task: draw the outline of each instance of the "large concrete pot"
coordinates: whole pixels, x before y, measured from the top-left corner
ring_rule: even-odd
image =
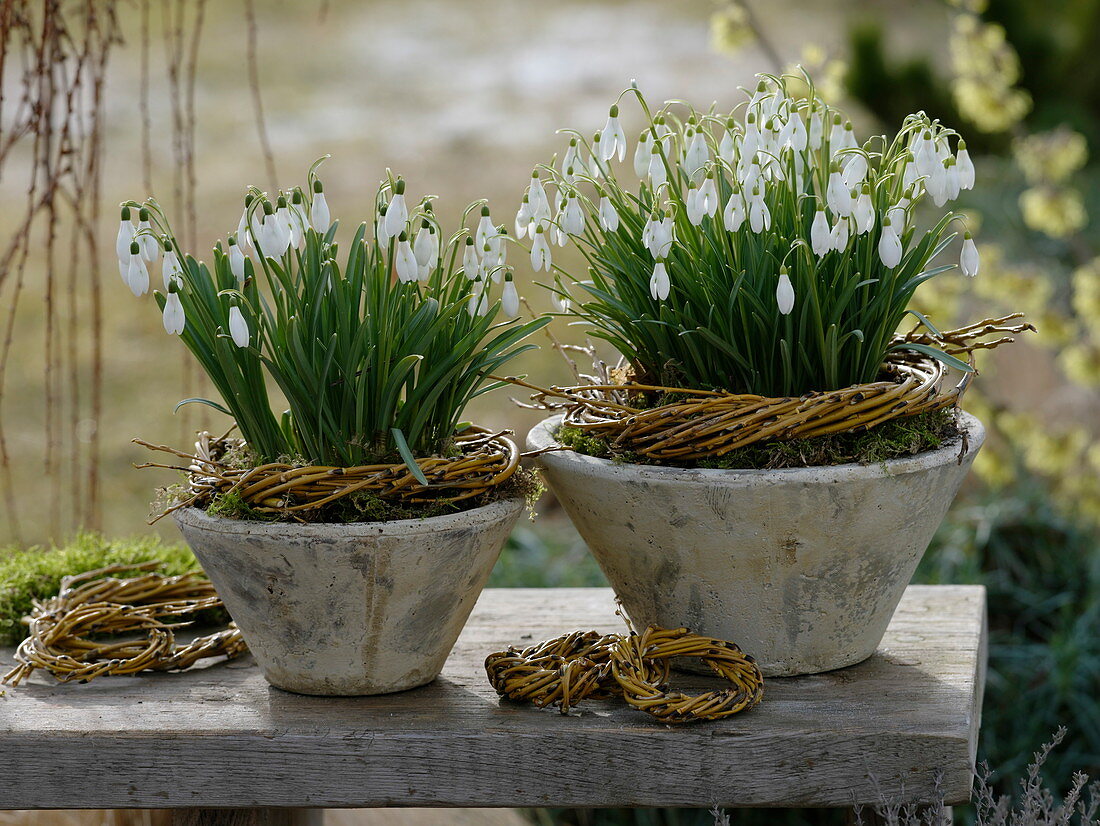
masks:
[[[346,524],[310,524],[262,523],[213,517],[194,507],[174,512],[177,525],[225,603],[267,680],[277,687],[299,693],[325,695],[364,695],[396,692],[429,683],[439,674],[487,579],[524,504],[522,498],[503,500],[458,514],[399,521]]]
[[[770,470],[686,469],[619,463],[566,451],[543,453],[539,458],[545,480],[568,513],[636,625],[685,626],[698,633],[734,641],[757,660],[765,676],[782,676],[815,673],[859,663],[874,652],[918,563],[968,471],[985,435],[978,419],[963,413],[960,421],[967,438],[939,449],[878,464]],[[539,423],[528,435],[529,450],[553,448],[559,417]]]

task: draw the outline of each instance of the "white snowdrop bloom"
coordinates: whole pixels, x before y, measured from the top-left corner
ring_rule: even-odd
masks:
[[[585,226],[585,222],[584,213],[579,199],[575,193],[570,193],[567,197],[561,224],[563,232],[569,235],[580,235],[584,232]]]
[[[119,259],[118,265],[120,276],[124,284],[129,285],[129,254],[127,254],[126,260]]]
[[[930,130],[925,129],[917,139],[916,144],[912,149],[913,159],[920,177],[930,178],[936,171],[937,161],[935,148]]]
[[[439,249],[438,237],[433,226],[425,218],[413,241],[413,251],[417,264],[417,275],[419,281],[426,282],[438,259]]]
[[[842,139],[842,149],[858,149],[858,143],[855,137],[853,127],[850,121],[845,121]]]
[[[749,193],[764,177],[759,157],[755,157],[747,165],[743,174],[738,174],[738,182],[742,190]],[[742,156],[742,161],[744,160],[744,156]]]
[[[169,289],[171,284],[177,279],[182,277],[183,271],[176,252],[170,241],[166,241],[166,248],[162,265],[162,279],[165,290]]]
[[[248,213],[249,207],[254,197],[250,193],[246,198],[245,205],[238,223],[236,234],[237,241],[245,253],[252,251],[256,245],[254,241],[249,222]]]
[[[671,128],[667,124],[664,115],[658,115],[654,121],[654,128],[656,135],[656,140],[659,141],[665,153],[666,157],[670,154],[675,136]]]
[[[884,219],[878,246],[878,253],[883,266],[889,269],[895,268],[902,259],[903,251],[900,239],[889,217]]]
[[[419,274],[419,269],[416,257],[405,231],[402,231],[397,237],[397,244],[394,255],[396,273],[399,281],[406,283],[417,281]]]
[[[853,217],[857,233],[864,234],[868,232],[874,227],[875,219],[875,213],[868,184],[864,184],[853,208]]]
[[[552,301],[556,309],[560,313],[568,312],[571,306],[571,298],[566,287],[558,280],[556,283],[556,289],[552,294]]]
[[[506,274],[501,297],[502,309],[506,316],[513,319],[519,315],[520,303],[518,292],[511,273]]]
[[[795,301],[795,292],[786,267],[782,267],[780,273],[776,294],[777,306],[781,314],[786,315],[790,314],[793,309]]]
[[[771,217],[770,212],[765,202],[764,194],[759,187],[754,187],[751,195],[748,200],[748,213],[750,229],[756,234],[771,228]]]
[[[842,168],[843,166],[842,178],[846,186],[850,188],[855,187],[863,183],[866,177],[868,170],[868,164],[865,155],[861,152],[854,152],[843,155]]]
[[[185,314],[179,295],[174,289],[169,289],[166,296],[162,319],[163,325],[166,332],[171,335],[180,335],[184,330],[186,321]]]
[[[918,181],[921,177],[921,173],[915,160],[912,151],[909,151],[905,161],[905,166],[902,175],[902,187],[907,190],[915,186]]]
[[[124,206],[121,211],[121,218],[118,232],[116,238],[116,250],[117,258],[128,266],[129,262],[131,244],[134,238],[135,232],[135,228],[130,217],[130,209]]]
[[[140,245],[136,239],[130,245],[130,258],[127,269],[126,282],[134,296],[140,296],[146,294],[149,289],[149,276],[145,260],[140,250]]]
[[[690,177],[695,180],[699,180],[702,176],[703,169],[710,158],[709,151],[704,134],[701,129],[696,129],[692,135],[684,157],[684,167]]]
[[[815,255],[821,258],[833,249],[833,244],[829,224],[824,208],[819,208],[811,225],[810,235],[811,247]]]
[[[561,163],[561,170],[562,174],[569,182],[573,181],[575,172],[580,162],[577,138],[571,137],[566,150],[563,155]]]
[[[642,178],[646,176],[649,170],[650,158],[650,130],[648,129],[641,132],[635,151],[633,163],[635,173],[637,177]]]
[[[948,201],[954,200],[959,196],[961,189],[961,178],[957,163],[954,158],[949,158],[945,163],[945,179],[944,190]]]
[[[250,333],[248,325],[239,307],[234,305],[230,307],[229,314],[229,329],[232,340],[239,348],[245,348],[249,346],[250,340]]]
[[[618,120],[618,105],[612,105],[609,112],[609,116],[602,133],[603,137],[601,149],[601,158],[606,161],[617,155],[620,162],[624,160],[627,150],[627,142],[625,134]]]
[[[896,233],[900,234],[904,233],[907,228],[908,222],[908,215],[905,206],[900,202],[887,209],[884,223],[888,220]]]
[[[741,147],[741,160],[747,164],[752,162],[760,148],[761,142],[761,135],[756,114],[750,111],[746,116],[746,125]]]
[[[278,259],[285,252],[282,243],[282,234],[270,203],[264,202],[264,216],[258,239],[261,253],[266,258]]]
[[[608,232],[615,232],[618,228],[620,222],[618,214],[609,197],[605,195],[601,197],[598,210],[600,224],[603,229]]]
[[[723,221],[725,229],[730,232],[735,232],[740,228],[746,217],[746,211],[744,199],[739,189],[735,189],[728,200],[723,212]]]
[[[408,218],[408,211],[404,195],[405,189],[405,181],[399,178],[394,185],[394,191],[387,209],[385,229],[388,236],[396,237],[405,231]]]
[[[700,205],[700,191],[694,182],[689,182],[688,194],[685,198],[685,206],[686,212],[689,222],[694,226],[698,226],[702,223],[703,211]]]
[[[980,266],[980,258],[978,250],[970,232],[965,232],[960,259],[960,266],[961,270],[965,276],[973,278],[978,274]]]
[[[667,176],[664,161],[659,151],[659,147],[656,143],[651,150],[650,162],[648,173],[652,189],[656,190],[667,181]]]
[[[941,207],[945,205],[949,198],[949,183],[946,167],[941,164],[938,172],[932,175],[926,182],[926,189],[936,207]]]
[[[824,125],[820,112],[815,105],[810,121],[808,132],[808,144],[809,148],[815,151],[821,148],[824,137]]]
[[[958,151],[956,162],[959,179],[960,188],[964,190],[969,190],[973,188],[975,183],[975,168],[967,149],[965,141],[960,140],[958,144]]]
[[[761,78],[750,98],[748,106],[749,111],[758,110],[762,105],[765,99],[771,95],[771,92],[768,85],[763,78]]]
[[[478,277],[481,267],[476,247],[473,239],[467,236],[464,247],[463,260],[462,268],[468,279],[473,280]]]
[[[530,253],[532,269],[536,272],[541,270],[550,271],[552,264],[552,259],[551,250],[541,223],[535,229],[534,236]]]
[[[292,195],[290,206],[291,224],[291,245],[300,250],[304,245],[306,233],[310,226],[305,210],[301,192],[296,189]]]
[[[151,262],[156,260],[160,251],[160,245],[153,232],[149,218],[149,210],[142,208],[139,213],[140,219],[135,237],[139,244],[142,256],[146,261]]]
[[[788,140],[790,145],[795,151],[800,153],[807,148],[809,141],[807,129],[805,124],[800,114],[796,111],[790,114],[788,122],[788,127],[790,127]]]
[[[851,197],[849,189],[844,183],[836,163],[829,175],[826,190],[826,202],[829,209],[834,215],[846,217],[851,213]]]
[[[661,301],[666,300],[670,292],[670,282],[665,263],[661,260],[658,260],[655,265],[649,282],[651,297],[655,300]]]
[[[674,226],[672,216],[665,216],[654,229],[654,248],[653,253],[655,259],[663,259],[667,258],[671,251],[674,241]]]
[[[497,230],[490,217],[490,210],[487,205],[483,205],[481,209],[479,222],[475,232],[475,242],[480,250],[487,243],[489,238],[497,234]]]
[[[243,284],[245,277],[245,257],[241,248],[235,237],[231,236],[229,239],[229,246],[228,257],[231,271],[239,285]]]
[[[643,228],[641,239],[644,246],[653,253],[654,234],[657,228],[660,224],[660,220],[656,213],[653,213],[646,222]]]
[[[834,112],[831,129],[829,135],[829,146],[831,153],[835,155],[838,151],[844,147],[844,127],[840,114]]]
[[[533,221],[529,197],[526,193],[523,198],[515,219],[515,234],[520,239],[532,231],[531,225]]]
[[[537,171],[533,171],[528,193],[532,217],[535,224],[549,220],[551,212],[550,202]],[[532,237],[536,227],[532,225],[529,231]]]
[[[483,256],[484,266],[488,269],[493,270],[492,274],[493,280],[499,283],[500,277],[500,268],[505,267],[507,256],[507,246],[504,227],[500,225],[498,234],[490,238],[486,245],[487,253]]]
[[[729,118],[727,122],[718,146],[718,154],[720,158],[728,163],[733,163],[736,153],[736,145],[734,136],[736,130],[735,119]]]
[[[284,196],[280,196],[277,203],[276,212],[276,217],[279,222],[281,235],[285,237],[287,249],[291,246],[296,246],[292,215],[290,210],[289,205]]]
[[[384,204],[379,207],[376,215],[374,227],[375,233],[375,240],[382,252],[387,252],[389,248],[390,240],[385,227],[386,223],[386,217],[387,205]]]
[[[717,212],[719,204],[719,197],[713,171],[707,176],[699,190],[697,201],[700,209],[703,214],[713,217]]]
[[[591,143],[591,154],[588,159],[588,163],[585,164],[582,153],[578,159],[581,165],[578,171],[586,173],[594,179],[600,178],[602,174],[602,169],[600,165],[600,161],[602,150],[602,137],[601,132],[597,131],[593,135]]]
[[[326,234],[331,224],[331,220],[330,211],[324,194],[322,182],[318,181],[314,181],[313,187],[314,191],[310,213],[310,223],[315,230],[322,235]]]
[[[480,315],[484,315],[485,310],[482,308],[487,302],[484,295],[484,284],[478,276],[472,285],[470,295],[467,301],[467,312],[471,318]]]
[[[834,251],[842,252],[846,249],[850,235],[848,219],[845,217],[838,217],[831,231],[831,238]]]

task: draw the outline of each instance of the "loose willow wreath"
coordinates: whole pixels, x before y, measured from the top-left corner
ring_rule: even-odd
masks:
[[[247,468],[234,467],[224,461],[227,451],[242,445],[242,441],[201,432],[194,455],[138,439],[133,441],[155,451],[167,452],[189,462],[187,467],[149,462],[134,466],[165,468],[187,472],[189,494],[154,518],[153,522],[178,509],[194,505],[205,506],[218,494],[234,494],[258,512],[293,516],[328,504],[348,495],[362,491],[386,500],[408,503],[422,503],[442,500],[459,501],[475,497],[510,479],[519,467],[520,451],[505,431],[495,432],[471,425],[455,437],[456,456],[417,458],[417,465],[429,484],[425,486],[416,478],[405,463],[368,465],[346,468],[314,465],[304,466],[278,462]]]
[[[530,702],[539,707],[557,705],[563,715],[583,699],[606,699],[620,695],[631,705],[671,724],[724,718],[756,705],[763,696],[763,678],[753,659],[732,643],[694,635],[686,629],[662,629],[652,625],[640,635],[602,635],[594,631],[570,633],[520,650],[514,647],[488,655],[485,665],[489,682],[500,696],[513,700]],[[700,657],[718,674],[733,685],[729,688],[694,696],[667,689],[672,657]]]
[[[679,462],[722,456],[738,448],[764,441],[802,439],[843,432],[860,432],[890,420],[957,405],[975,373],[966,373],[955,386],[945,386],[948,369],[940,362],[912,350],[892,350],[885,360],[880,381],[827,392],[811,393],[801,397],[777,398],[631,383],[604,383],[543,389],[516,379],[512,382],[533,390],[533,407],[550,410],[565,410],[563,423],[605,440],[616,450],[635,453],[653,460]],[[1012,335],[1036,329],[1029,323],[1009,323],[1023,316],[1017,313],[935,335],[915,332],[895,337],[893,344],[935,345],[952,356],[964,356],[973,367],[973,352],[1013,341]],[[664,397],[674,400],[652,407],[637,407],[639,400]]]
[[[235,624],[212,635],[199,637],[184,645],[176,645],[173,630],[189,623],[164,623],[161,618],[180,617],[223,605],[209,580],[197,573],[169,577],[150,572],[127,580],[108,576],[124,570],[151,570],[161,563],[153,562],[136,565],[119,564],[63,578],[59,594],[43,602],[36,602],[29,620],[30,632],[16,650],[17,665],[0,680],[16,686],[36,669],[44,669],[61,682],[86,682],[105,674],[125,675],[147,670],[182,670],[205,658],[220,656],[234,658],[248,650]],[[103,640],[102,635],[128,635],[144,634],[144,639]]]

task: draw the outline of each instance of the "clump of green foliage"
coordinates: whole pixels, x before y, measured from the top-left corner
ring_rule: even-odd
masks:
[[[259,521],[304,521],[310,523],[354,523],[420,519],[462,512],[486,505],[499,500],[522,496],[531,508],[541,494],[542,488],[535,475],[521,468],[507,481],[477,496],[462,500],[442,499],[421,503],[407,503],[388,501],[366,491],[355,492],[318,508],[296,512],[293,517],[286,514],[262,512],[245,502],[238,493],[233,491],[217,494],[206,507],[207,514],[224,518]]]
[[[57,593],[63,577],[115,564],[138,564],[156,561],[163,563],[158,572],[168,575],[177,575],[202,569],[193,555],[185,546],[166,543],[155,537],[140,537],[128,539],[108,539],[96,533],[83,533],[61,546],[21,548],[16,547],[0,548],[0,645],[15,645],[26,635],[20,619],[31,611],[34,600],[47,598]],[[141,575],[141,571],[133,570],[113,574],[119,578]]]
[[[825,466],[851,463],[876,464],[941,447],[960,436],[954,409],[945,409],[887,421],[869,430],[857,433],[848,432],[799,440],[763,442],[736,449],[723,457],[693,462],[692,467],[719,469],[772,469]],[[638,464],[654,464],[652,460],[634,453],[618,451],[605,440],[573,427],[561,427],[556,436],[560,443],[581,454]]]

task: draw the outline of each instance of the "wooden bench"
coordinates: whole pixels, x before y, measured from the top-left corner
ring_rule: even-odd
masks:
[[[317,812],[291,816],[291,808],[418,806],[445,807],[689,807],[843,807],[895,798],[929,803],[942,795],[950,805],[968,800],[972,784],[986,658],[985,591],[979,586],[911,586],[875,656],[860,665],[827,674],[767,681],[764,701],[756,709],[720,722],[670,727],[616,702],[589,702],[571,716],[500,701],[486,682],[482,661],[489,652],[579,629],[623,631],[608,589],[490,589],[484,592],[440,679],[429,686],[402,694],[363,698],[320,698],[295,695],[269,687],[249,657],[172,674],[100,679],[86,685],[63,685],[42,674],[0,696],[0,809],[119,808],[178,808],[178,822],[210,824],[320,822]],[[714,679],[682,675],[673,678],[684,689],[714,687]],[[12,650],[0,650],[0,668],[12,662]]]

